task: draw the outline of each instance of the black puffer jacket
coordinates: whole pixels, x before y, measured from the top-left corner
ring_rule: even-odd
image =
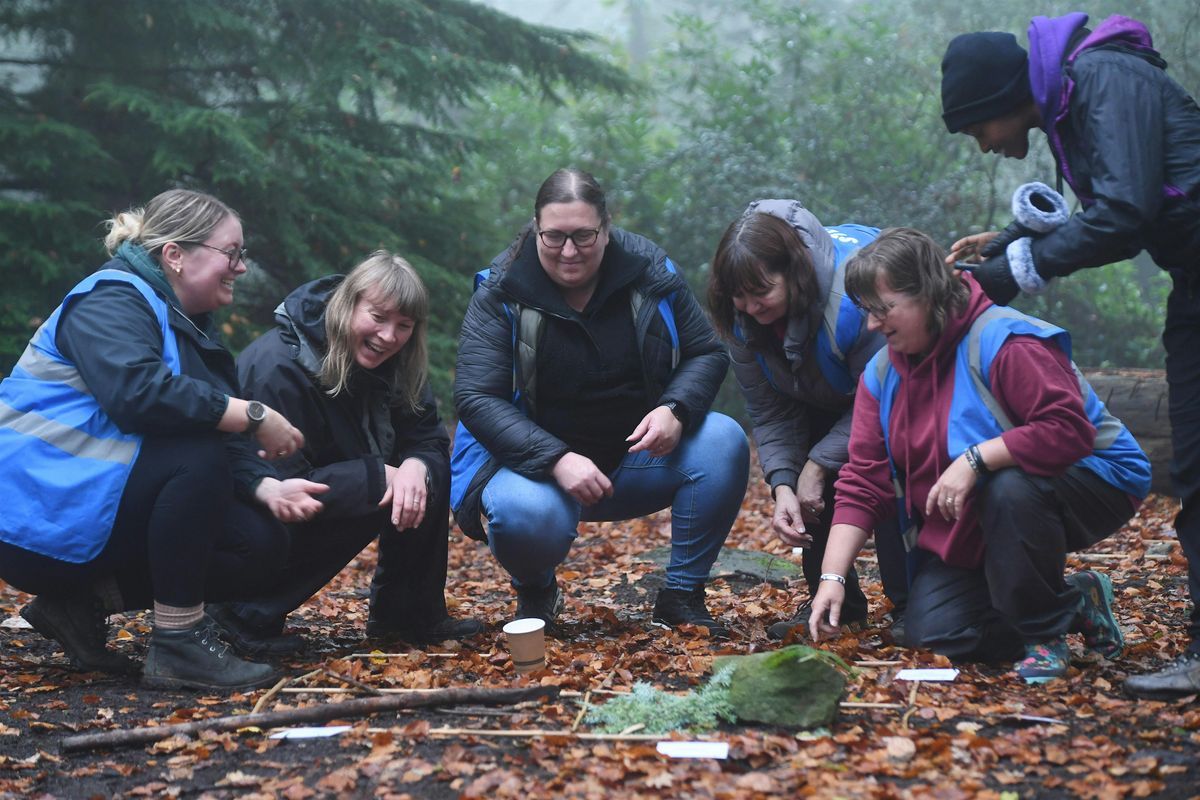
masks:
[[[324,315],[327,300],[344,276],[333,275],[307,283],[292,292],[276,312],[276,328],[257,339],[237,357],[238,372],[247,397],[262,401],[286,416],[306,436],[303,448],[293,456],[275,463],[282,476],[300,477],[330,485],[330,491],[321,496],[325,517],[360,517],[376,512],[386,488],[384,464],[398,465],[408,457],[420,458],[427,466],[438,498],[446,498],[449,478],[448,433],[439,418],[431,389],[425,385],[419,414],[392,403],[385,380],[368,370],[355,370],[348,391],[331,398],[314,377],[327,346]]]
[[[539,481],[547,478],[556,462],[569,451],[567,444],[538,425],[536,409],[532,420],[513,404],[513,324],[504,305],[533,308],[566,324],[555,325],[556,335],[588,336],[577,313],[569,308],[553,285],[538,277],[542,272],[531,237],[524,237],[492,263],[490,277],[474,292],[460,332],[454,396],[460,420],[491,455],[491,462],[473,476],[456,519],[466,533],[481,538],[478,495],[501,465]],[[727,353],[682,277],[666,268],[666,252],[646,238],[613,228],[602,269],[613,267],[630,276],[628,286],[646,298],[628,336],[635,337],[642,362],[646,409],[673,400],[683,408],[688,432],[702,424],[730,363]],[[679,364],[672,368],[672,339],[656,305],[669,296],[680,343]],[[576,364],[549,363],[540,347],[536,362],[540,382],[571,372]],[[615,292],[611,302],[628,302],[628,292]]]

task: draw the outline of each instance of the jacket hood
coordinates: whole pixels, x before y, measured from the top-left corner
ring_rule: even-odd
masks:
[[[797,200],[777,199],[765,199],[752,202],[742,216],[758,213],[769,214],[783,220],[794,229],[810,252],[818,287],[818,295],[806,309],[790,309],[784,348],[794,369],[798,369],[808,348],[809,341],[823,317],[832,289],[836,264],[836,254],[833,239],[819,220]],[[753,343],[757,338],[752,333],[759,328],[750,316],[738,312],[736,316],[747,340]]]
[[[322,359],[328,347],[325,328],[325,311],[329,297],[344,279],[345,275],[335,274],[305,283],[291,292],[275,310],[276,322],[296,350],[293,356],[311,375],[319,373]]]
[[[1072,86],[1069,78],[1064,73],[1064,64],[1073,60],[1086,49],[1098,47],[1114,47],[1143,58],[1163,69],[1166,63],[1153,47],[1151,35],[1142,22],[1120,15],[1113,15],[1105,19],[1093,30],[1087,30],[1088,14],[1073,12],[1059,17],[1036,16],[1029,25],[1030,83],[1034,98],[1042,117],[1044,130],[1056,124],[1065,113]]]

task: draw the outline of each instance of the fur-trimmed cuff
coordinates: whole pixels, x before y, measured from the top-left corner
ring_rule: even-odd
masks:
[[[1011,202],[1013,217],[1032,232],[1045,233],[1054,229],[1065,223],[1071,214],[1065,200],[1060,194],[1041,182],[1032,182],[1021,185],[1014,193]]]
[[[1016,240],[1009,244],[1005,253],[1012,276],[1022,291],[1028,294],[1037,294],[1043,291],[1048,283],[1036,270],[1031,249],[1032,237],[1025,237]]]

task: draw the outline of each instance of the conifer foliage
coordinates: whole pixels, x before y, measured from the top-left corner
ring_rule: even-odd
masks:
[[[583,50],[587,37],[523,23],[467,0],[191,0],[174,4],[143,0],[12,0],[0,6],[0,275],[7,289],[0,305],[0,372],[11,366],[39,319],[48,314],[72,283],[102,263],[100,219],[175,185],[211,191],[242,213],[257,280],[243,282],[260,296],[255,322],[264,326],[281,293],[309,277],[346,269],[380,246],[409,257],[430,284],[446,324],[434,332],[434,358],[451,353],[472,270],[495,242],[477,243],[470,232],[481,211],[451,201],[458,164],[475,140],[458,122],[462,105],[499,81],[521,85],[534,97],[583,87],[622,91],[629,84],[624,72]],[[238,293],[237,310],[248,314],[246,293]]]

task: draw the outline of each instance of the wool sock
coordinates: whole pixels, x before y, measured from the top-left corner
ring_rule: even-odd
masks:
[[[154,628],[168,630],[182,630],[192,628],[204,618],[204,604],[184,607],[171,606],[154,601]]]

